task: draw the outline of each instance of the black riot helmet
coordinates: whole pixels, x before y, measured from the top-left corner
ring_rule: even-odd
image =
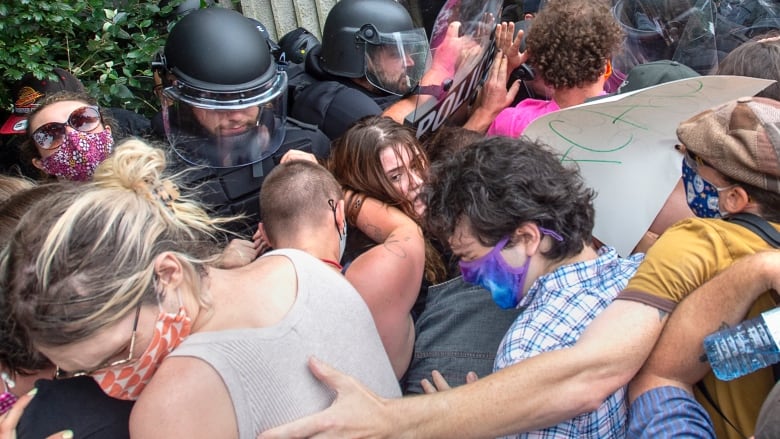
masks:
[[[212,167],[235,167],[259,161],[273,154],[283,142],[286,113],[287,74],[279,70],[266,41],[255,22],[232,10],[216,7],[192,11],[177,22],[169,34],[161,60],[164,70],[172,79],[172,83],[163,90],[162,102],[164,123],[168,140],[181,158],[190,163]]]
[[[306,29],[302,27],[298,27],[284,35],[279,41],[279,45],[286,61],[298,64],[303,63],[308,52],[315,47],[320,46],[320,41]]]
[[[320,61],[323,69],[332,75],[349,78],[358,78],[365,77],[375,87],[391,94],[402,95],[414,89],[425,72],[429,61],[429,44],[423,27],[415,27],[408,11],[400,4],[393,0],[341,0],[335,4],[328,14],[324,25]]]

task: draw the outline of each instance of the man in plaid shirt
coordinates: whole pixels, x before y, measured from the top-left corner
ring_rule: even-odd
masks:
[[[563,166],[559,158],[543,145],[534,143],[525,138],[515,139],[497,137],[477,143],[459,152],[433,168],[426,192],[428,226],[432,232],[448,241],[454,254],[460,258],[460,266],[465,281],[480,285],[490,291],[495,302],[503,308],[520,308],[521,312],[506,334],[498,350],[494,369],[499,370],[545,351],[562,349],[574,345],[585,328],[623,289],[641,261],[641,254],[625,259],[618,257],[616,249],[605,246],[597,250],[591,245],[594,219],[593,191],[585,186],[577,170]],[[607,398],[596,410],[587,412],[548,428],[516,436],[527,438],[625,438],[627,414],[625,399],[625,387],[621,387]]]

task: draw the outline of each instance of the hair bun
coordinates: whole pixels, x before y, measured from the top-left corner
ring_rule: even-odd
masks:
[[[176,187],[173,183],[167,180],[163,181],[163,176],[166,166],[166,160],[165,153],[162,149],[154,147],[137,138],[130,138],[117,144],[111,156],[99,165],[93,177],[93,182],[99,186],[110,187],[120,187],[128,189],[152,199],[163,198],[156,195],[158,187]],[[169,201],[175,198],[166,196],[165,201]],[[175,196],[178,197],[178,189]]]

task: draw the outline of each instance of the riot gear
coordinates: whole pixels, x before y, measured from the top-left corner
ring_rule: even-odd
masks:
[[[298,64],[303,63],[308,52],[312,49],[320,45],[320,41],[316,37],[303,27],[299,27],[283,36],[279,41],[279,45],[284,55],[286,61]]]
[[[217,7],[192,11],[181,19],[171,31],[163,51],[156,56],[152,65],[163,89],[161,96],[161,117],[153,119],[153,127],[156,133],[166,138],[179,159],[173,166],[178,170],[188,170],[184,173],[188,188],[198,188],[198,196],[215,215],[243,215],[243,219],[226,224],[227,228],[248,238],[253,235],[261,218],[257,196],[265,176],[278,163],[286,151],[296,149],[314,153],[318,158],[325,159],[329,151],[329,140],[317,128],[286,117],[287,88],[287,74],[279,69],[271,51],[271,46],[261,24],[234,11]]]
[[[167,137],[174,150],[182,159],[192,164],[218,168],[241,166],[259,161],[273,154],[284,141],[285,132],[287,79],[285,73],[278,70],[267,43],[254,23],[237,12],[222,8],[209,8],[193,11],[182,18],[171,31],[159,62],[173,79],[172,84],[163,90],[163,118]]]
[[[430,58],[428,40],[424,29],[415,27],[407,10],[394,0],[342,0],[335,4],[329,13],[325,23],[320,58],[321,67],[330,74],[347,78],[358,78],[365,77],[371,85],[385,92],[397,95],[403,95],[410,92],[416,87],[426,70]]]

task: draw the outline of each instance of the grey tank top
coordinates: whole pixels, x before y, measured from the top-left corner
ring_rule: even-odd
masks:
[[[267,254],[286,256],[293,263],[298,279],[298,295],[290,311],[279,323],[271,327],[238,329],[192,334],[169,356],[188,356],[198,358],[212,366],[222,378],[232,400],[240,439],[255,439],[260,432],[327,408],[335,398],[335,394],[317,380],[310,372],[307,365],[308,358],[313,355],[361,381],[379,395],[390,398],[401,397],[400,389],[368,308],[356,290],[343,276],[312,256],[299,250],[282,249]]]

